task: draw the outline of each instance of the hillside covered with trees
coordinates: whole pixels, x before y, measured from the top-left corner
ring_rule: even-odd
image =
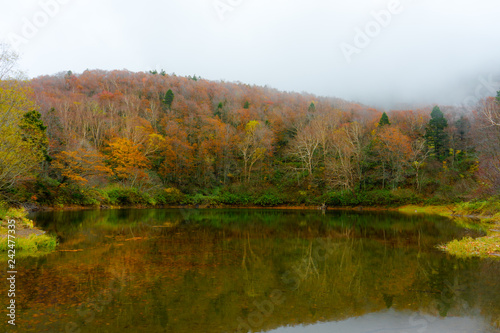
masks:
[[[471,200],[497,194],[500,187],[500,97],[486,99],[472,112],[461,112],[457,108],[440,106],[411,110],[393,110],[386,112],[340,99],[319,97],[307,94],[281,92],[271,88],[235,83],[209,81],[198,77],[182,77],[161,72],[87,71],[81,74],[65,73],[25,81],[9,78],[4,60],[0,91],[0,191],[4,201],[34,203],[40,205],[172,205],[176,204],[241,205],[317,205],[325,202],[329,205],[393,205],[409,203],[442,203]]]

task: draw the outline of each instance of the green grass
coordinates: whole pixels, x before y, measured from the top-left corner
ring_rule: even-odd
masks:
[[[500,232],[493,231],[489,229],[500,229],[500,226],[497,224],[500,219],[500,201],[496,198],[491,198],[487,200],[466,202],[443,206],[423,206],[410,205],[399,208],[399,211],[409,213],[428,213],[451,217],[459,215],[464,216],[477,216],[481,221],[454,217],[454,221],[462,227],[479,231],[486,231],[488,235],[483,237],[477,238],[466,237],[460,240],[454,240],[446,244],[438,246],[442,250],[459,257],[463,257],[500,258]]]
[[[16,252],[15,257],[31,256],[37,256],[49,253],[55,250],[57,246],[57,241],[55,236],[47,235],[41,235],[37,236],[32,234],[27,238],[15,238],[15,246],[14,248]],[[7,238],[0,238],[0,252],[5,252],[6,254],[8,250],[10,250]]]
[[[402,212],[411,213],[415,212],[436,214],[444,216],[474,216],[482,218],[483,222],[500,221],[500,201],[494,197],[487,200],[466,202],[465,202],[443,205],[408,205],[400,207],[398,210]]]
[[[27,223],[28,225],[32,224],[32,221],[31,221],[26,218],[27,214],[25,210],[22,208],[16,208],[10,207],[4,202],[0,202],[0,221],[5,221],[9,219],[14,219],[17,221],[23,221],[23,223]]]
[[[487,200],[481,200],[468,202],[458,203],[456,206],[456,213],[463,215],[475,215],[483,217],[488,217],[493,219],[500,220],[500,200],[494,197]]]
[[[8,207],[6,203],[0,201],[0,235],[7,235],[7,220],[15,220],[18,227],[32,228],[34,227],[33,222],[27,218],[27,213],[24,208],[18,208]]]
[[[398,211],[405,213],[419,213],[434,214],[444,216],[450,216],[454,213],[452,207],[445,206],[439,205],[431,205],[427,206],[427,205],[422,206],[418,205],[406,205],[401,207],[400,208],[399,206]]]
[[[480,257],[484,258],[489,257],[493,257],[500,258],[498,255],[500,255],[500,234],[496,233],[496,234],[474,239],[469,237],[466,237],[460,240],[454,240],[444,245],[439,246],[439,248],[453,255],[460,257]]]
[[[15,256],[37,256],[52,252],[57,248],[57,240],[55,236],[45,235],[35,235],[33,234],[28,237],[15,237],[15,246],[14,248],[16,252]],[[16,228],[26,228],[31,229],[34,227],[33,222],[27,218],[27,212],[22,208],[18,208],[8,207],[6,203],[0,202],[0,235],[8,235],[7,220],[16,220]],[[8,237],[2,237],[0,240],[0,252],[4,252],[6,253],[11,249],[9,246]]]

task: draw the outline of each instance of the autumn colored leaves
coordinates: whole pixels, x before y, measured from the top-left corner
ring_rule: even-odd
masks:
[[[333,98],[325,98],[304,94],[279,92],[273,89],[162,74],[95,70],[76,75],[70,72],[37,78],[25,83],[13,80],[3,80],[0,92],[1,139],[0,152],[0,188],[12,187],[23,180],[52,185],[54,193],[64,186],[79,193],[81,188],[104,188],[109,185],[118,185],[144,191],[172,188],[188,194],[203,192],[205,196],[220,190],[230,193],[240,192],[258,198],[267,190],[287,196],[279,201],[293,203],[299,195],[306,198],[319,197],[326,193],[346,191],[355,194],[361,191],[406,189],[418,193],[471,193],[475,188],[500,185],[500,173],[497,166],[499,126],[495,126],[500,105],[494,98],[486,100],[484,106],[474,114],[460,115],[454,108],[406,110],[383,113],[375,109]],[[13,64],[3,63],[0,74],[6,71]],[[54,195],[47,195],[46,203],[53,199]]]

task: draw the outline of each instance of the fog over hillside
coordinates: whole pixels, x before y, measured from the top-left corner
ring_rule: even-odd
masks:
[[[493,95],[500,87],[500,48],[496,42],[500,24],[500,6],[493,0],[464,1],[398,0],[313,1],[297,0],[233,0],[149,1],[112,0],[104,2],[95,0],[28,0],[6,3],[0,14],[0,39],[13,44],[22,55],[21,66],[30,77],[66,71],[82,72],[86,69],[127,69],[133,71],[161,70],[182,75],[196,75],[213,80],[238,81],[251,84],[266,85],[285,91],[307,92],[324,96],[332,96],[385,108],[398,108],[405,105],[423,105],[431,103],[454,105],[464,104],[473,105],[480,98]]]

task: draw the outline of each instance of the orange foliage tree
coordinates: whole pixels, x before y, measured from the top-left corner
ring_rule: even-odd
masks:
[[[62,183],[68,182],[72,182],[80,185],[84,185],[102,183],[112,172],[110,168],[105,164],[103,155],[98,152],[84,149],[80,149],[72,151],[63,151],[55,155],[51,165],[56,170],[63,176]]]
[[[384,126],[377,129],[374,139],[374,145],[373,149],[376,153],[382,166],[383,172],[382,181],[383,179],[383,187],[385,187],[385,179],[391,179],[394,187],[399,183],[403,181],[404,172],[409,166],[410,159],[412,155],[412,146],[409,137],[401,133],[400,129],[395,126]]]
[[[131,140],[124,138],[118,138],[118,137],[111,140],[108,144],[109,147],[107,149],[109,153],[107,161],[109,166],[110,166],[114,176],[120,181],[127,182],[132,186],[137,185],[141,185],[148,177],[145,171],[149,168],[150,162],[141,151],[139,144],[134,144]]]
[[[186,131],[178,121],[170,120],[163,125],[163,130],[165,131],[164,140],[162,140],[157,159],[159,164],[159,174],[163,177],[165,182],[172,182],[178,185],[184,183],[190,174],[194,162],[193,157],[194,146],[188,141],[188,135]]]

